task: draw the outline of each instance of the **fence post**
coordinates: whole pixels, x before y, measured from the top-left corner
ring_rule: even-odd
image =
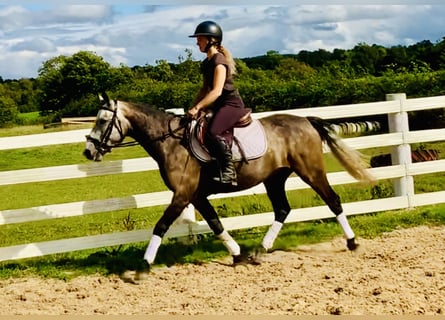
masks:
[[[405,176],[395,179],[394,180],[393,184],[395,196],[407,196],[409,208],[412,208],[412,198],[414,195],[414,185],[413,176],[408,175],[408,166],[412,163],[411,150],[410,144],[406,143],[406,136],[409,131],[408,113],[403,108],[406,97],[406,93],[396,93],[392,94],[386,94],[386,100],[389,101],[400,100],[400,111],[396,113],[388,114],[388,120],[389,132],[401,132],[403,137],[403,141],[401,145],[394,146],[391,152],[392,165],[397,165],[402,164],[405,168]]]

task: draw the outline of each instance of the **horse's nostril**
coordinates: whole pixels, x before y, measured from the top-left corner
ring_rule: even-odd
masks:
[[[83,154],[87,159],[92,160],[92,155],[90,150],[86,149],[85,149],[83,153]]]

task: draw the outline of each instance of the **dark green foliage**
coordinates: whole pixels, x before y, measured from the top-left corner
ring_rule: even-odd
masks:
[[[13,99],[7,96],[0,96],[0,127],[5,127],[13,125],[16,121],[18,117],[18,109],[16,104]]]
[[[115,71],[103,58],[89,52],[81,51],[70,57],[62,56],[53,58],[45,62],[39,71],[39,75],[38,82],[42,92],[39,96],[40,111],[44,114],[59,112],[64,116],[69,116],[90,115],[95,113],[97,105],[97,99],[92,100],[91,96],[110,89],[114,87],[123,80],[120,73]]]

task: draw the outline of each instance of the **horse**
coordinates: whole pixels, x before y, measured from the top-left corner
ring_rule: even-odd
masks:
[[[155,225],[144,256],[148,269],[153,264],[164,235],[185,208],[191,203],[207,223],[214,234],[221,240],[233,259],[233,264],[244,263],[253,257],[250,253],[242,252],[240,246],[224,228],[215,210],[207,198],[210,194],[237,192],[263,183],[274,211],[274,220],[267,231],[257,252],[266,253],[272,248],[275,240],[291,209],[285,191],[285,182],[290,175],[295,173],[319,195],[334,214],[345,235],[347,248],[352,251],[358,247],[354,234],[343,211],[340,198],[328,183],[323,155],[323,145],[327,145],[334,156],[350,175],[359,181],[368,182],[374,181],[360,152],[349,147],[336,135],[329,122],[319,117],[303,117],[286,114],[277,114],[258,119],[263,127],[267,142],[267,150],[261,157],[252,160],[236,162],[237,185],[227,185],[214,181],[211,166],[207,166],[194,157],[181,138],[187,133],[184,123],[187,117],[181,117],[148,105],[111,99],[103,93],[101,103],[94,126],[86,137],[84,156],[90,160],[101,161],[104,155],[114,148],[124,145],[123,140],[128,136],[132,138],[157,162],[161,176],[165,184],[173,193],[172,200]]]

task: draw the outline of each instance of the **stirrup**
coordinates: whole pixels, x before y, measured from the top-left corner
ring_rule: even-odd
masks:
[[[221,169],[219,171],[219,175],[213,176],[212,179],[213,181],[218,182],[224,185],[228,185],[237,186],[237,183],[236,172],[233,174],[235,175],[230,177],[230,181],[223,181],[223,173]]]
[[[231,179],[231,181],[226,182],[222,180],[222,177],[220,176],[215,176],[211,178],[213,179],[212,180],[219,183],[225,185],[230,185],[235,186],[239,185],[237,184],[237,180],[235,179]]]

